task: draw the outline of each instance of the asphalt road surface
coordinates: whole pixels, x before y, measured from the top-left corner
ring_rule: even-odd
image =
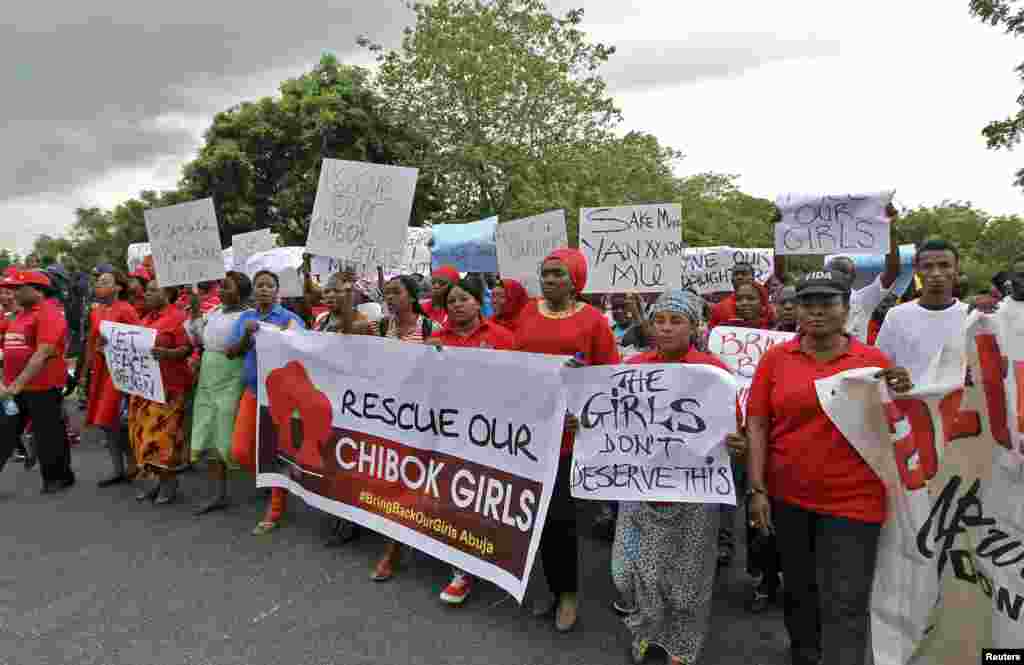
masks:
[[[248,476],[231,479],[232,506],[226,511],[196,519],[190,512],[206,493],[204,472],[184,473],[179,504],[160,507],[134,501],[135,488],[127,485],[98,490],[94,483],[109,470],[107,454],[88,434],[72,454],[79,484],[60,494],[40,497],[38,471],[26,471],[12,461],[0,475],[0,553],[0,665],[193,665],[564,664],[597,665],[627,663],[628,634],[609,607],[614,593],[609,571],[610,544],[589,536],[590,513],[580,513],[582,540],[580,621],[572,634],[557,635],[549,623],[532,618],[528,606],[546,588],[538,556],[524,608],[490,583],[478,582],[464,607],[446,608],[437,597],[449,578],[449,567],[420,553],[407,552],[403,566],[390,583],[373,583],[368,576],[384,544],[372,533],[338,550],[322,547],[326,521],[323,514],[293,499],[286,525],[266,537],[249,535],[262,513],[265,496]],[[702,662],[708,665],[784,665],[787,643],[779,608],[754,617],[743,609],[750,582],[743,569],[742,548],[736,563],[719,574],[708,646]],[[657,654],[649,662],[665,662]]]

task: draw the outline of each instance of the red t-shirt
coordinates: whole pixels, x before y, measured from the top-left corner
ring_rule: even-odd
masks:
[[[727,322],[738,318],[736,307],[736,298],[735,294],[731,294],[720,302],[712,306],[708,324],[708,331],[720,325],[726,325]],[[776,313],[773,305],[767,304],[764,309],[765,315],[758,327],[770,328],[773,324],[776,317]],[[763,296],[766,292],[762,289],[761,291]],[[731,323],[728,325],[735,325]]]
[[[513,350],[515,346],[515,336],[508,330],[488,320],[483,320],[479,326],[469,335],[465,336],[459,334],[447,327],[435,333],[433,337],[439,339],[443,346],[492,349],[497,350]]]
[[[3,336],[4,368],[5,383],[9,385],[16,380],[40,345],[49,345],[55,348],[56,354],[48,359],[42,369],[24,387],[25,391],[41,391],[61,388],[67,383],[67,370],[65,359],[67,324],[61,311],[47,300],[20,311],[14,319],[0,322],[0,332]]]
[[[552,355],[573,356],[578,353],[583,353],[583,365],[612,365],[621,362],[617,344],[606,317],[594,307],[586,305],[578,312],[567,318],[561,319],[548,318],[539,311],[540,301],[531,301],[523,310],[517,323],[515,337],[515,349],[520,351]],[[571,434],[564,432],[561,449],[562,456],[571,455],[574,438]]]
[[[152,312],[142,319],[141,324],[146,327],[157,330],[156,347],[170,349],[191,346],[184,326],[186,319],[186,313],[172,304],[158,311]],[[160,361],[161,372],[165,393],[180,393],[185,391],[192,385],[192,375],[187,365],[187,359],[180,360],[166,360]]]
[[[94,303],[89,314],[89,341],[88,352],[96,354],[96,362],[106,362],[103,354],[97,347],[97,341],[101,332],[101,323],[106,321],[139,326],[140,320],[134,306],[129,302],[122,300],[116,300],[109,304]]]
[[[443,327],[447,325],[448,319],[447,309],[443,308],[434,308],[431,299],[421,300],[420,303],[421,308],[426,316],[438,324]]]
[[[827,363],[820,363],[802,351],[799,337],[770,348],[760,360],[752,382],[747,410],[748,417],[764,417],[767,426],[766,489],[770,496],[815,512],[844,517],[862,522],[881,523],[886,517],[886,490],[881,480],[825,414],[819,402],[814,382],[850,369],[871,367],[890,368],[891,363],[885,354],[850,337],[847,352]]]

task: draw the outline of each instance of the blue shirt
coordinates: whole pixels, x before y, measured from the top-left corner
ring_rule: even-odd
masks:
[[[246,321],[255,320],[284,328],[293,320],[299,328],[305,328],[305,324],[297,315],[276,303],[268,314],[264,315],[254,309],[243,312],[236,323],[229,341],[230,345],[237,344],[245,334]],[[255,349],[251,349],[246,353],[243,370],[243,382],[246,388],[255,392],[257,388],[258,377],[257,370],[257,359]]]

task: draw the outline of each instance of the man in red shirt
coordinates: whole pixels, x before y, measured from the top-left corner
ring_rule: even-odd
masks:
[[[76,480],[70,465],[70,448],[62,406],[67,370],[64,358],[67,335],[67,324],[61,312],[47,300],[45,292],[51,286],[49,278],[43,273],[36,271],[20,272],[10,282],[16,286],[15,298],[21,309],[13,320],[0,322],[0,334],[4,356],[4,375],[0,385],[0,401],[14,400],[18,408],[18,414],[4,418],[0,431],[0,468],[5,464],[30,418],[32,424],[43,482],[42,493],[47,494],[72,486]]]

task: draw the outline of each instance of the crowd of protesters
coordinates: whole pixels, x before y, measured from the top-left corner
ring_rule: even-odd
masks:
[[[14,454],[30,468],[38,461],[44,494],[59,493],[76,484],[63,400],[77,380],[85,397],[85,425],[101,431],[112,465],[97,486],[136,483],[138,501],[164,507],[179,500],[178,473],[203,459],[209,471],[209,488],[194,510],[200,516],[229,506],[228,472],[256,470],[257,358],[254,341],[261,326],[310,329],[322,334],[383,336],[400,342],[572,356],[576,365],[677,362],[725,367],[706,347],[709,329],[728,326],[796,332],[792,341],[776,345],[762,357],[753,380],[747,414],[726,442],[734,463],[746,537],[734,537],[734,510],[706,504],[625,502],[605,506],[593,527],[614,541],[611,576],[619,595],[615,605],[632,634],[631,657],[641,663],[653,646],[665,650],[673,664],[698,662],[707,636],[716,568],[730,565],[742,541],[753,582],[747,608],[756,614],[782,604],[794,665],[864,663],[868,638],[869,602],[877,541],[886,513],[885,486],[823,412],[813,382],[852,368],[877,367],[891,390],[901,393],[934,380],[935,355],[960,340],[969,305],[957,297],[961,284],[957,248],[939,239],[919,244],[914,261],[915,280],[904,294],[893,290],[901,266],[895,250],[887,259],[884,273],[855,291],[856,265],[848,258],[836,258],[820,272],[788,276],[780,259],[769,284],[757,283],[751,265],[735,265],[731,294],[715,303],[678,288],[660,294],[583,296],[588,266],[580,251],[565,248],[552,252],[540,267],[541,296],[531,298],[520,282],[491,275],[462,275],[450,265],[437,268],[428,280],[412,274],[367,280],[349,271],[331,275],[322,286],[306,275],[305,298],[281,299],[277,274],[228,272],[223,281],[182,288],[162,286],[147,264],[126,275],[110,265],[97,265],[85,281],[62,268],[25,266],[8,269],[0,284],[3,378],[0,382],[0,470]],[[577,507],[568,489],[576,418],[567,413],[557,476],[538,551],[550,592],[534,610],[562,633],[576,627],[579,589]],[[166,394],[165,403],[119,394],[106,367],[101,324],[107,320],[156,330],[155,349]],[[991,312],[1003,298],[1024,299],[1024,259],[994,278],[992,293],[974,304]],[[286,490],[273,489],[253,534],[266,537],[282,525],[288,510]],[[398,574],[404,546],[389,540],[370,576],[383,583]],[[458,606],[472,592],[473,578],[456,569],[440,599]],[[358,526],[335,518],[329,545],[341,545],[360,535]],[[71,373],[66,359],[78,355]]]

